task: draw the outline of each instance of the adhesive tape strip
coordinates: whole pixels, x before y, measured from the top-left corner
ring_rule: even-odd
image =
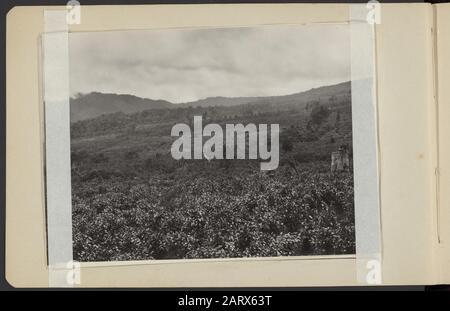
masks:
[[[380,194],[379,146],[377,120],[377,106],[375,70],[376,59],[375,40],[375,24],[379,15],[377,4],[371,5],[350,4],[351,72],[352,112],[353,125],[354,179],[356,249],[356,274],[358,282],[373,285],[382,284],[381,255]]]
[[[73,285],[77,275],[73,262],[72,243],[72,230],[70,152],[70,117],[69,94],[69,79],[68,28],[66,20],[66,11],[56,10],[44,10],[45,32],[42,36],[43,76],[43,91],[45,115],[45,148],[46,190],[47,238],[48,266],[50,287],[69,287]]]

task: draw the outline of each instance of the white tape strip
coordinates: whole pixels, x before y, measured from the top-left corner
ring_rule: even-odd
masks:
[[[379,20],[379,9],[374,2],[372,5],[358,4],[350,5],[351,59],[353,139],[354,163],[355,221],[356,243],[356,256],[357,278],[358,282],[373,285],[382,284],[381,255],[380,195],[379,179],[378,155],[379,151],[377,121],[377,110],[375,82],[375,41],[374,26]]]
[[[65,11],[46,11],[44,12],[45,24],[45,32],[42,36],[43,74],[43,89],[45,113],[45,141],[46,163],[46,195],[47,229],[49,276],[49,287],[63,287],[72,286],[78,277],[74,270],[72,247],[71,177],[70,166],[70,120],[69,87],[68,31]]]

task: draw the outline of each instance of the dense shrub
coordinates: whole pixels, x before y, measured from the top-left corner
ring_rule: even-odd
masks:
[[[193,258],[310,255],[354,253],[354,234],[353,183],[352,174],[346,173],[336,176],[318,171],[328,171],[327,163],[309,163],[300,168],[300,176],[288,176],[278,173],[273,175],[262,173],[256,170],[251,173],[245,172],[221,170],[220,166],[204,169],[195,176],[178,172],[175,177],[164,174],[155,174],[149,179],[119,177],[107,179],[95,177],[76,185],[73,197],[74,253],[75,260],[86,261]]]

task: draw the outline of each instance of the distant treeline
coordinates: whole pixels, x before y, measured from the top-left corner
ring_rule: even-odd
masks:
[[[251,118],[256,117],[262,118],[266,117],[271,119],[278,114],[286,113],[297,114],[306,117],[311,117],[311,126],[318,125],[329,116],[330,112],[345,109],[350,109],[350,93],[343,96],[333,96],[322,99],[309,102],[305,104],[297,104],[293,103],[285,104],[275,104],[268,102],[264,102],[256,104],[247,104],[224,107],[215,106],[209,107],[181,107],[169,109],[151,109],[131,114],[127,114],[120,112],[102,115],[96,118],[84,120],[72,123],[71,128],[71,137],[75,139],[79,138],[118,133],[123,132],[133,132],[139,125],[146,124],[155,124],[167,122],[181,122],[189,124],[195,115],[202,116],[205,121],[218,123],[236,120],[244,118],[250,121]]]

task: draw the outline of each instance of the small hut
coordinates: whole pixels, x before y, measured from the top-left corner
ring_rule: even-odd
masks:
[[[331,173],[342,172],[348,172],[350,168],[350,161],[348,149],[346,146],[341,146],[338,150],[331,153]]]

